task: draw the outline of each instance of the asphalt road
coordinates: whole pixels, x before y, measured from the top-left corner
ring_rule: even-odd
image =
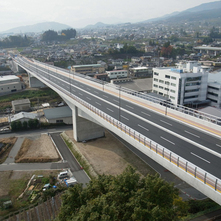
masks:
[[[83,186],[86,186],[87,183],[89,183],[90,179],[88,176],[79,164],[78,162],[63,140],[60,135],[60,133],[51,133],[50,135],[55,143],[57,148],[62,156],[64,161],[68,163],[70,169],[74,176],[77,180],[78,182],[83,184]]]
[[[216,155],[221,154],[221,140],[217,137],[204,132],[184,124],[178,122],[166,116],[164,116],[146,108],[141,107],[133,103],[122,99],[120,92],[118,97],[97,89],[88,85],[83,84],[75,79],[71,79],[54,71],[49,70],[42,67],[34,67],[33,70],[42,76],[71,93],[72,93],[79,97],[118,120],[154,141],[189,161],[208,172],[221,179],[221,173],[219,169],[221,166],[221,159]],[[209,150],[215,151],[213,153],[209,152]]]

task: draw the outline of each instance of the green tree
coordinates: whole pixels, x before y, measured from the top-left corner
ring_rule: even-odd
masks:
[[[52,30],[47,30],[49,31],[45,31],[42,36],[42,40],[45,41],[53,41],[58,40],[58,36],[57,32],[56,32]]]
[[[17,122],[13,121],[12,123],[11,121],[11,127],[12,131],[16,131],[17,129]]]
[[[91,180],[88,186],[84,189],[81,185],[77,185],[67,190],[62,197],[62,205],[59,216],[59,220],[63,221],[68,220],[76,220],[80,221],[87,220],[120,220],[124,221],[135,220],[176,220],[181,215],[185,215],[187,211],[186,203],[180,200],[178,193],[178,189],[174,188],[173,184],[170,184],[161,179],[158,175],[154,176],[141,177],[132,167],[128,167],[122,174],[117,176],[105,175],[101,175],[96,178]]]
[[[23,121],[22,126],[22,127],[25,131],[28,127],[28,125],[27,121]]]

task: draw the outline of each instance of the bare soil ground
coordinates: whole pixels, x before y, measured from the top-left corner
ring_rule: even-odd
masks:
[[[0,163],[3,163],[8,156],[17,139],[16,137],[11,137],[9,138],[2,138],[0,139],[0,143],[2,147],[0,149]]]
[[[140,173],[145,176],[148,174],[155,174],[156,172],[139,158],[133,153],[129,150],[118,140],[111,134],[107,131],[105,131],[105,137],[84,143],[76,142],[73,137],[73,131],[71,130],[65,132],[67,136],[71,139],[74,144],[74,147],[78,149],[80,152],[86,159],[93,169],[97,174],[104,174],[117,175],[123,172],[125,168],[129,165],[133,166]]]
[[[55,148],[50,138],[47,134],[42,134],[40,138],[35,139],[31,138],[25,138],[25,139],[16,157],[15,158],[15,162],[18,163],[22,163],[41,162],[52,162],[60,160],[60,157]]]

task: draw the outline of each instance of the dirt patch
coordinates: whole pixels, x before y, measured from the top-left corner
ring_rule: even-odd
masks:
[[[55,162],[60,160],[60,157],[55,148],[50,138],[47,134],[42,134],[40,138],[35,139],[25,138],[21,147],[16,157],[15,158],[15,162],[18,163],[22,163],[41,162]]]
[[[8,156],[12,148],[17,140],[17,138],[15,137],[12,137],[8,138],[1,138],[0,141],[0,164],[3,163]]]
[[[73,146],[78,149],[77,151],[81,153],[92,167],[94,171],[98,174],[104,174],[117,175],[123,172],[125,168],[129,165],[131,165],[139,171],[143,175],[151,174],[155,174],[155,171],[151,168],[133,153],[129,150],[111,134],[107,130],[105,133],[105,137],[84,143],[76,142],[73,137],[73,130],[64,132],[70,138],[74,145]]]

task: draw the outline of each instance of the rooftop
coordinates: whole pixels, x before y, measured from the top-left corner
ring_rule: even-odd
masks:
[[[71,117],[72,115],[72,110],[68,107],[70,106],[62,106],[64,107],[60,107],[48,109],[43,110],[46,118],[49,119],[53,119],[65,117]]]

